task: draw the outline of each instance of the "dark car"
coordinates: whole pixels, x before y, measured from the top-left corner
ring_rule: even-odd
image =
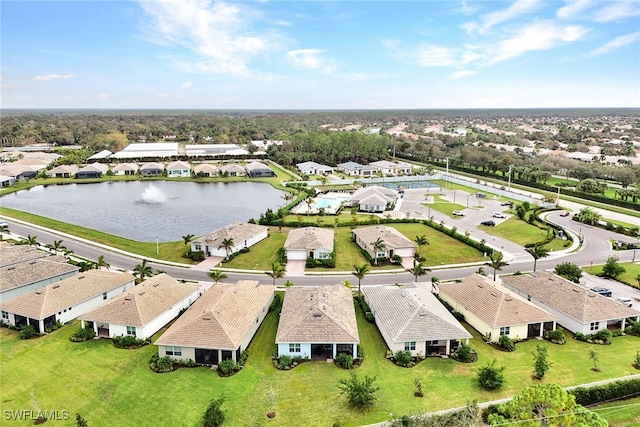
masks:
[[[482,222],[481,221],[480,225],[487,226],[495,226],[495,222],[492,220],[487,220]]]
[[[592,288],[591,287],[591,291],[595,292],[603,296],[607,297],[611,297],[612,295],[612,293],[610,289],[603,287],[597,286]]]
[[[564,213],[563,211],[560,215],[561,217],[565,217],[569,216],[569,212],[564,211]]]
[[[510,201],[506,202],[501,203],[501,206],[508,206],[512,207],[513,205],[514,204]]]

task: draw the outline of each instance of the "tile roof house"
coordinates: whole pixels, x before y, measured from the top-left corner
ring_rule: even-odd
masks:
[[[345,204],[348,206],[358,206],[360,211],[369,212],[383,212],[391,207],[395,204],[398,197],[398,192],[394,190],[379,186],[371,186],[358,189],[353,193]]]
[[[404,175],[408,175],[412,173],[412,166],[406,163],[400,162],[392,162],[385,160],[378,161],[369,163],[369,165],[378,168],[383,175],[392,176]]]
[[[74,165],[59,165],[47,171],[47,176],[54,178],[67,178],[74,177],[79,170],[78,166]]]
[[[14,298],[0,303],[0,308],[3,317],[2,321],[17,326],[22,326],[30,324],[40,333],[44,333],[49,327],[57,322],[66,323],[101,305],[104,301],[122,294],[124,290],[133,288],[135,281],[134,276],[129,273],[119,273],[96,270],[89,270]]]
[[[370,177],[374,175],[379,172],[378,168],[374,166],[369,166],[350,161],[338,164],[336,169],[347,174],[351,176],[355,176]]]
[[[199,296],[199,285],[178,282],[166,273],[162,273],[146,279],[135,287],[128,288],[126,292],[121,292],[113,299],[86,313],[81,316],[82,325],[84,329],[86,322],[91,322],[91,326],[98,336],[111,338],[115,336],[134,336],[139,339],[147,339],[179,315],[180,311],[189,307]]]
[[[168,164],[166,168],[168,177],[172,178],[187,177],[191,177],[191,167],[189,163],[182,161],[173,161]]]
[[[114,176],[115,175],[136,175],[138,172],[139,168],[137,164],[135,163],[118,163],[117,165],[113,167]]]
[[[546,331],[555,330],[557,317],[542,309],[513,292],[487,277],[477,274],[472,274],[459,283],[440,283],[439,288],[439,294],[440,298],[450,304],[454,310],[463,314],[466,322],[483,335],[487,341],[498,342],[501,335],[507,335],[513,339],[520,339],[542,337]]]
[[[543,271],[538,271],[534,273],[502,277],[503,285],[524,298],[528,299],[539,307],[553,314],[559,318],[559,323],[565,328],[574,333],[592,334],[611,325],[616,325],[624,330],[627,317],[639,320],[639,312],[598,294],[588,289],[549,272]]]
[[[216,176],[219,174],[219,170],[215,165],[207,163],[202,163],[204,164],[199,164],[195,166],[194,167],[194,172],[197,176],[201,176],[210,177]]]
[[[153,162],[145,163],[140,167],[140,173],[142,177],[149,176],[155,176],[162,175],[165,169],[163,163]]]
[[[259,285],[258,281],[242,280],[234,284],[219,284],[212,286],[155,341],[160,357],[167,356],[182,360],[192,360],[199,364],[216,365],[221,361],[231,359],[237,362],[240,358],[242,351],[246,350],[268,312],[269,307],[274,297],[274,288],[269,285]]]
[[[320,259],[326,259],[330,257],[334,249],[334,230],[329,228],[311,227],[300,228],[292,229],[289,233],[284,244],[287,254],[287,260],[306,260],[307,258]]]
[[[99,178],[108,171],[109,167],[107,164],[105,164],[94,162],[96,163],[91,163],[81,168],[77,171],[75,175],[76,179]]]
[[[266,165],[260,162],[255,161],[245,165],[248,176],[253,178],[260,177],[271,177],[276,176],[275,172]]]
[[[352,294],[351,290],[344,286],[339,285],[327,285],[296,287],[290,287],[285,290],[285,295],[276,335],[277,351],[278,355],[300,356],[304,358],[334,358],[341,353],[346,353],[357,359],[357,349],[359,342],[359,337]]]
[[[15,180],[28,179],[36,177],[39,171],[44,168],[39,169],[35,166],[23,164],[16,164],[16,162],[0,164],[0,174],[6,176],[13,177]]]
[[[191,246],[191,251],[202,251],[208,256],[217,256],[226,257],[244,248],[248,248],[258,242],[264,239],[268,236],[268,227],[266,226],[249,223],[234,223],[192,241]],[[228,253],[222,244],[225,239],[232,239],[233,244]]]
[[[296,166],[299,171],[304,174],[311,175],[328,175],[333,173],[334,169],[332,167],[315,162],[311,161],[299,163]]]
[[[391,227],[379,225],[357,228],[352,230],[353,239],[356,244],[370,255],[372,259],[381,258],[391,259],[396,255],[405,258],[413,258],[417,247],[416,243],[409,239],[397,230]],[[372,244],[380,238],[386,247],[375,254]]]
[[[390,350],[394,353],[400,350],[410,351],[412,356],[423,355],[449,355],[459,344],[462,339],[468,340],[473,337],[426,287],[414,283],[401,286],[396,285],[367,287],[363,289],[364,297],[374,316],[375,322]]]
[[[219,170],[221,175],[226,176],[245,176],[246,174],[246,169],[241,166],[237,164],[231,163],[232,164],[227,164],[219,166]]]

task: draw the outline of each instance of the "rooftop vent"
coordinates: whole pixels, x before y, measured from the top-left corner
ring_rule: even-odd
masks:
[[[81,275],[83,276],[80,276],[79,275],[78,280],[81,280],[85,278],[85,276]]]
[[[146,292],[142,291],[138,294],[141,296],[145,294],[145,293]]]
[[[132,295],[128,294],[130,295],[125,296],[125,301],[131,301],[133,299]]]
[[[42,289],[39,289],[34,292],[39,295],[42,294]]]
[[[54,284],[52,288],[55,289],[59,288],[61,286],[58,284],[55,285]]]
[[[211,320],[211,316],[208,314],[204,314],[202,317],[203,320]]]
[[[29,262],[29,265],[33,265],[36,264],[36,261],[33,261]]]
[[[158,287],[159,285],[159,283],[155,283],[154,282],[153,287]]]
[[[314,317],[318,318],[323,316],[322,315],[320,312],[314,312],[313,314],[313,318]]]
[[[15,270],[15,267],[9,267],[7,270],[9,271],[10,270]]]
[[[513,299],[510,295],[506,295],[508,296],[505,296],[505,301],[512,301]]]
[[[491,294],[492,296],[497,297],[498,295],[496,292],[492,291]]]
[[[480,283],[478,283],[477,286],[481,288],[485,287],[484,286],[484,284]]]
[[[575,287],[571,289],[573,290],[573,291],[577,293],[578,293],[581,291],[577,288]]]

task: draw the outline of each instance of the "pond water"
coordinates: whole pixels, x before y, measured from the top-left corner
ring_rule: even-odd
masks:
[[[203,183],[160,181],[133,181],[129,182],[113,182],[41,186],[0,197],[0,205],[138,241],[179,241],[183,235],[192,234],[199,237],[231,223],[256,219],[269,208],[276,210],[281,201],[282,192],[265,183],[245,182],[223,183]]]

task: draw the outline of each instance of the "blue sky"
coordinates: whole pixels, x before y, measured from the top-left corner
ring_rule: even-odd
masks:
[[[640,107],[640,0],[494,1],[453,0],[441,1],[259,1],[165,0],[131,1],[1,1],[1,108],[194,108],[217,109],[335,109]]]

